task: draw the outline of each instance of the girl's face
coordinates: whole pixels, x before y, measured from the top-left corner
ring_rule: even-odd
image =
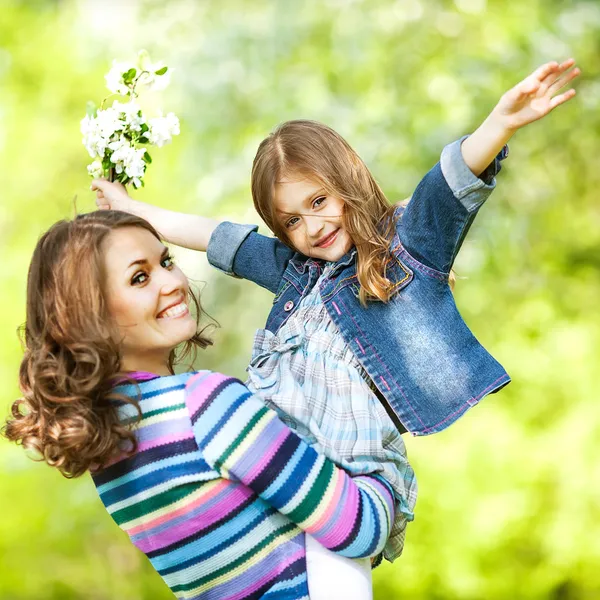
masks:
[[[338,261],[349,251],[353,243],[342,223],[342,215],[344,204],[341,199],[329,195],[318,182],[299,176],[295,178],[284,177],[275,187],[275,205],[279,219],[295,249],[305,255],[332,262]]]
[[[108,310],[118,330],[116,342],[120,344],[122,368],[127,371],[144,370],[162,375],[169,374],[167,366],[169,354],[178,344],[191,338],[196,331],[196,322],[190,313],[187,304],[189,286],[187,278],[174,263],[166,247],[148,231],[139,227],[127,227],[112,231],[103,242],[106,278],[106,299]]]

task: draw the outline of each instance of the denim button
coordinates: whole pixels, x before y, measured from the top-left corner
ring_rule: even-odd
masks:
[[[284,311],[288,312],[291,311],[294,305],[294,302],[290,300],[291,301],[287,301],[284,306]]]

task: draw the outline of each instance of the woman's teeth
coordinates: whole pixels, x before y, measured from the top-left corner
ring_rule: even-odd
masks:
[[[182,302],[182,303],[168,309],[168,310],[161,312],[157,318],[171,318],[175,317],[180,316],[187,312],[188,308],[186,303]]]

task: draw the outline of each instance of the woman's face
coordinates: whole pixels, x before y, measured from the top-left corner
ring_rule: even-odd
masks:
[[[127,371],[144,370],[164,375],[169,373],[167,366],[170,352],[179,344],[191,338],[196,333],[196,322],[190,313],[187,303],[189,286],[187,278],[174,263],[167,248],[148,231],[140,227],[127,227],[112,231],[103,242],[106,278],[106,300],[109,313],[118,329],[116,342],[120,344],[122,368]]]

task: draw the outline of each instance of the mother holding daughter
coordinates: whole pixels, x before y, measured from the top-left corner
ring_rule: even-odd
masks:
[[[389,485],[379,475],[351,477],[305,443],[239,381],[218,373],[203,371],[175,375],[176,349],[202,348],[211,342],[198,330],[199,304],[156,232],[145,220],[117,211],[100,211],[57,223],[38,241],[29,271],[25,352],[19,380],[24,397],[14,405],[5,436],[39,452],[44,460],[70,478],[90,471],[107,511],[143,552],[179,599],[308,598],[304,532],[310,533],[320,544],[350,558],[369,557],[382,551],[394,519],[393,493]],[[196,304],[196,318],[188,308]]]
[[[322,124],[305,121],[285,123],[261,144],[253,168],[252,190],[256,209],[279,239],[260,236],[255,228],[165,211],[131,200],[119,185],[94,181],[101,211],[56,224],[38,243],[29,273],[25,355],[21,370],[22,399],[15,404],[5,434],[11,439],[38,450],[47,462],[71,477],[90,471],[106,508],[180,598],[217,599],[274,598],[370,598],[370,560],[349,560],[384,555],[392,561],[402,550],[406,522],[412,519],[417,488],[400,433],[429,434],[446,428],[483,397],[509,382],[507,373],[477,341],[458,314],[449,285],[453,261],[478,210],[494,188],[506,143],[515,131],[573,97],[574,91],[556,93],[579,74],[572,61],[545,64],[506,93],[484,123],[472,135],[450,144],[404,206],[391,207],[364,163],[339,135]],[[169,241],[208,252],[209,261],[224,272],[252,280],[276,294],[266,327],[256,335],[248,385],[207,370],[174,375],[175,348],[185,351],[210,344],[197,325],[201,312],[183,274],[174,264],[156,229]],[[189,303],[196,303],[196,318],[191,317]]]

